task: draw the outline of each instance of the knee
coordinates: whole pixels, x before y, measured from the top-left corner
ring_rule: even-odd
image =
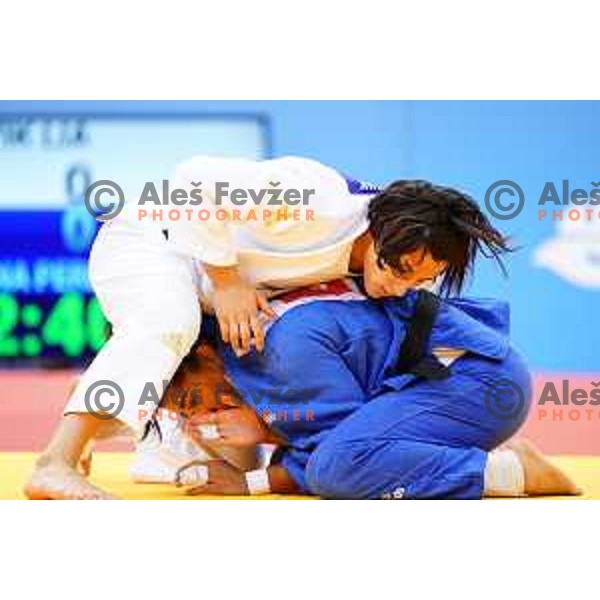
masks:
[[[324,498],[339,499],[356,499],[362,497],[359,482],[360,476],[355,456],[351,449],[338,443],[323,442],[312,454],[308,462],[305,475],[308,486],[311,492]]]
[[[161,343],[165,345],[181,358],[185,357],[190,351],[194,343],[200,335],[201,321],[201,314],[199,308],[195,310],[182,311],[174,321],[167,320],[162,326],[159,333]]]
[[[384,497],[385,493],[400,487],[408,489],[422,474],[421,468],[426,457],[415,451],[414,443],[410,441],[396,440],[336,440],[328,439],[320,445],[311,456],[308,462],[305,475],[308,486],[311,492],[324,498],[341,499],[376,499]]]
[[[183,306],[175,310],[165,307],[165,314],[155,315],[152,320],[144,319],[136,320],[127,327],[128,332],[134,333],[138,339],[143,340],[145,344],[165,346],[181,359],[187,355],[200,334],[201,322],[201,313],[199,307],[192,308]]]

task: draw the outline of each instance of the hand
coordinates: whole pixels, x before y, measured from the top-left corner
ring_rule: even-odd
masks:
[[[209,461],[206,465],[208,469],[208,478],[206,483],[194,486],[186,489],[186,494],[191,495],[249,495],[249,493],[244,472],[240,471],[225,461],[216,460],[214,461]],[[180,474],[187,467],[183,467],[178,474]]]
[[[207,413],[198,413],[186,421],[184,425],[184,431],[195,443],[202,445],[208,442],[212,445],[243,446],[253,446],[271,441],[272,436],[266,425],[251,408],[244,406],[242,407],[225,409]]]
[[[213,268],[205,268],[214,285],[214,296],[213,300],[216,316],[219,323],[221,335],[225,343],[231,343],[233,349],[237,356],[243,356],[249,352],[252,340],[258,352],[264,350],[264,331],[258,317],[259,311],[263,311],[267,316],[272,317],[276,316],[265,297],[241,277],[234,268]]]

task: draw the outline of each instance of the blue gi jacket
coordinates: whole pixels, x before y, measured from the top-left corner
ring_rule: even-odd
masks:
[[[407,324],[414,312],[417,293],[409,292],[405,297],[360,301],[316,301],[296,307],[280,317],[268,332],[264,354],[252,353],[238,360],[228,346],[221,346],[228,376],[241,395],[290,445],[282,461],[300,486],[304,488],[303,469],[311,453],[332,428],[373,398],[388,390],[404,390],[415,381],[416,375],[395,373],[395,367],[400,347],[406,334]],[[509,310],[507,303],[496,300],[459,298],[443,300],[429,342],[428,352],[440,347],[464,350],[471,356],[481,357],[484,362],[501,363],[511,349],[508,336]],[[460,367],[460,359],[450,367],[452,374]]]

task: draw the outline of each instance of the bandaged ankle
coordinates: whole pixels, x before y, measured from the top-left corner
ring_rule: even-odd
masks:
[[[525,495],[525,482],[523,466],[517,454],[511,450],[498,450],[488,454],[488,458],[484,473],[484,497],[519,497]]]
[[[245,477],[248,489],[250,495],[261,495],[270,493],[270,485],[268,473],[266,469],[260,469],[258,470],[250,471],[245,473]]]

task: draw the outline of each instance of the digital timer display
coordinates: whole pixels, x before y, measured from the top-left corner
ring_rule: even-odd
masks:
[[[92,243],[100,225],[85,208],[84,199],[87,188],[95,181],[106,179],[117,182],[128,197],[138,195],[148,181],[158,182],[170,178],[177,164],[199,154],[258,158],[266,156],[267,124],[256,115],[92,115],[0,115],[0,366],[42,365],[83,366],[91,360],[106,341],[109,327],[90,285],[87,272],[87,261]]]
[[[17,296],[13,294],[0,293],[0,358],[13,360],[23,357],[39,357],[43,355],[59,359],[64,357],[79,360],[95,355],[107,339],[109,327],[96,298],[75,292],[51,298],[42,298],[35,296]]]

